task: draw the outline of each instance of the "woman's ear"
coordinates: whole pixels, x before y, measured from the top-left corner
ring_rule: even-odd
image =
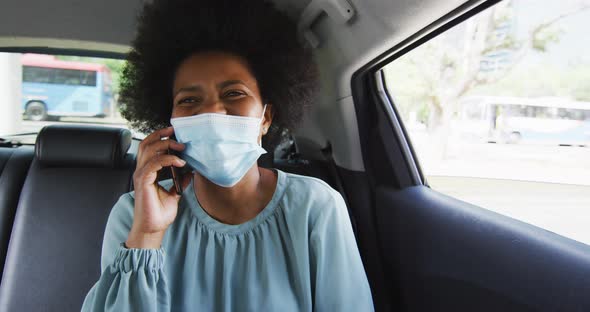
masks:
[[[266,135],[268,132],[272,123],[273,115],[274,117],[274,112],[273,105],[271,104],[266,104],[266,109],[264,113],[264,119],[261,127],[262,133],[262,135]]]

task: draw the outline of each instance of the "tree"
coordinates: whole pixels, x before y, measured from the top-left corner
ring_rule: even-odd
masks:
[[[590,0],[565,3],[560,12],[555,12],[552,16],[529,29],[525,37],[517,38],[515,32],[511,30],[515,17],[513,1],[504,1],[487,10],[482,12],[398,59],[385,68],[386,79],[394,91],[396,105],[402,103],[401,111],[407,114],[411,110],[419,112],[418,119],[426,124],[431,134],[439,136],[436,141],[442,143],[441,150],[444,155],[450,130],[451,117],[458,112],[460,98],[475,90],[501,84],[509,78],[518,64],[532,52],[543,53],[559,41],[562,31],[557,25],[561,20],[590,8]],[[583,85],[573,92],[583,98],[588,93]]]

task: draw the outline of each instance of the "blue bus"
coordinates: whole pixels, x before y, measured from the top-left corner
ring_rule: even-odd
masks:
[[[110,71],[106,65],[82,62],[57,60],[56,56],[35,54],[23,54],[22,59],[22,110],[26,119],[35,121],[50,120],[56,120],[64,116],[87,117],[104,117],[110,115],[113,102],[111,86]]]

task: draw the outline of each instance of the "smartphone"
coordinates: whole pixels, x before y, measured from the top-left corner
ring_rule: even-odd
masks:
[[[182,195],[182,178],[183,172],[178,168],[174,166],[170,166],[171,174],[176,192],[178,193],[176,194]],[[168,149],[167,153],[172,155],[179,156],[180,156],[178,152],[174,150],[170,149]],[[176,141],[176,138],[174,134],[168,138],[174,140]]]

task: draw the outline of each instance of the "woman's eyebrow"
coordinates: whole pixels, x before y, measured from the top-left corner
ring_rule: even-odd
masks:
[[[226,80],[228,81],[224,81],[218,84],[217,87],[218,89],[222,89],[228,86],[236,84],[241,84],[245,86],[245,87],[249,87],[241,80]]]
[[[182,87],[177,90],[174,94],[174,97],[176,97],[179,93],[184,92],[197,92],[202,91],[202,87],[197,85],[193,85],[193,86]]]

